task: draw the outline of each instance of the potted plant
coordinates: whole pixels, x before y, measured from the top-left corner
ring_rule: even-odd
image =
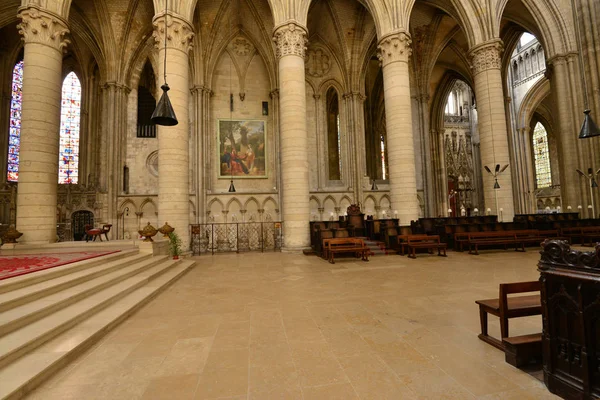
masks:
[[[173,259],[178,259],[181,254],[181,250],[182,242],[177,234],[178,233],[172,232],[168,234],[169,240],[169,252],[172,257],[173,255]]]

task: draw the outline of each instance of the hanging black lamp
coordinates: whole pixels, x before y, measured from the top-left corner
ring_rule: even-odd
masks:
[[[378,190],[377,183],[376,185],[376,180],[374,179],[372,179],[372,183],[371,190],[374,191]]]
[[[494,189],[500,189],[500,186],[498,182],[497,178],[495,178]]]
[[[228,192],[232,193],[236,192],[235,185],[234,187],[233,179],[231,179],[230,184],[230,186]]]
[[[167,74],[167,40],[168,34],[167,30],[168,0],[165,0],[165,28],[164,36],[165,34],[164,57],[164,83],[161,87],[163,92],[159,101],[150,119],[157,125],[166,126],[174,126],[178,124],[178,122],[167,92],[170,90],[166,80]]]
[[[575,24],[576,36],[576,42],[578,50],[580,71],[584,95],[584,105],[585,109],[584,112],[585,116],[579,135],[579,139],[582,139],[600,136],[600,131],[590,115],[591,110],[588,107],[589,103],[588,92],[585,68],[583,64],[583,55],[579,23],[578,11],[574,3],[574,0],[571,0],[571,4],[573,12],[573,16]]]
[[[600,136],[600,130],[592,118],[590,114],[591,110],[587,109],[584,112],[585,116],[584,119],[579,136],[580,139],[583,139],[593,137]]]

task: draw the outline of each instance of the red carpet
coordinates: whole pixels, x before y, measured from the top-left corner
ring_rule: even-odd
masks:
[[[114,251],[92,251],[82,252],[60,253],[34,254],[11,256],[0,256],[0,280],[22,275],[63,265],[75,262],[94,258],[118,252],[119,250]]]

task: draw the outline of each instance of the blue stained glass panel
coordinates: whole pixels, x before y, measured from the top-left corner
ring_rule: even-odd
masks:
[[[60,133],[59,166],[59,184],[76,184],[78,181],[78,164],[80,123],[81,105],[81,86],[80,81],[74,72],[70,72],[63,82],[62,93]]]
[[[21,110],[22,108],[22,93],[23,71],[23,61],[19,61],[13,69],[12,82],[11,106],[10,111],[9,140],[8,151],[7,180],[10,182],[18,182],[18,165],[19,161],[18,157],[20,142]]]

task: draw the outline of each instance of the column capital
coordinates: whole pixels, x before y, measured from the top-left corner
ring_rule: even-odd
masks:
[[[289,23],[280,27],[275,30],[273,40],[276,46],[276,57],[279,58],[289,55],[295,55],[304,58],[307,48],[306,46],[308,41],[306,29],[300,25],[295,23]]]
[[[361,93],[358,91],[351,91],[353,92],[348,92],[343,94],[343,98],[346,100],[350,100],[355,99],[359,101],[363,102],[366,100],[366,96]]]
[[[471,65],[474,75],[476,75],[482,72],[492,69],[501,69],[501,64],[502,60],[501,55],[504,49],[503,43],[499,38],[476,46],[469,51],[469,55],[472,61]]]
[[[407,62],[412,52],[411,46],[412,42],[410,35],[406,32],[402,31],[386,35],[379,41],[377,49],[377,56],[383,68],[388,64],[395,62]]]
[[[187,20],[180,16],[169,12],[166,18],[168,35],[167,36],[167,47],[173,49],[179,50],[187,54],[193,47],[192,42],[195,34],[193,27]],[[156,15],[153,19],[153,25],[154,29],[153,36],[155,39],[155,46],[158,50],[164,46],[165,38],[165,13]]]
[[[270,99],[279,98],[279,89],[273,89],[269,94]]]
[[[34,7],[29,7],[20,10],[18,16],[22,21],[17,27],[24,43],[36,43],[46,45],[55,49],[61,52],[71,42],[63,37],[69,32],[66,21],[57,15],[47,11]]]

